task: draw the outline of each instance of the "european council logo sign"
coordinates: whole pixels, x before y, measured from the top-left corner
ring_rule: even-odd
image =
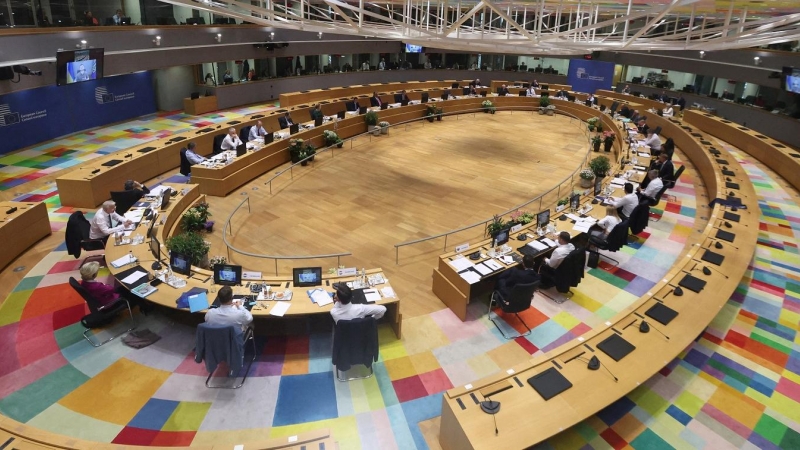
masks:
[[[106,87],[95,87],[95,98],[98,104],[110,103],[115,101],[114,94],[108,92]]]
[[[0,127],[8,126],[19,123],[21,121],[20,114],[16,112],[12,112],[8,104],[0,105]]]
[[[591,61],[574,59],[570,61],[568,73],[568,82],[572,87],[572,91],[587,93],[594,93],[599,89],[610,89],[614,73],[614,63],[601,61]]]

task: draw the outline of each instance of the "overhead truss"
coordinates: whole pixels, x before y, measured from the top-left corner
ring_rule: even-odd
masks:
[[[187,7],[270,27],[391,39],[428,47],[474,52],[529,54],[581,54],[593,51],[638,50],[721,50],[751,47],[800,39],[800,4],[789,1],[775,0],[768,9],[757,2],[692,0],[652,0],[642,3],[624,0],[599,2],[576,0],[539,0],[498,2],[494,0],[449,0],[431,1],[397,0],[379,3],[365,1],[319,0],[253,0],[249,3],[233,0],[160,0],[166,3]]]

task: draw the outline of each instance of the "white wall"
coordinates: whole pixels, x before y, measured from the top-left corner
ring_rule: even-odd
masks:
[[[153,70],[156,99],[156,105],[158,110],[169,111],[183,109],[183,99],[190,96],[192,92],[196,90],[194,82],[194,78],[191,66],[177,66],[172,68]]]

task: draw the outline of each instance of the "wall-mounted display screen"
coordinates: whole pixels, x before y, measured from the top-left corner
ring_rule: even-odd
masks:
[[[422,53],[422,46],[410,44],[405,44],[405,49],[406,53]]]
[[[62,85],[95,80],[103,78],[104,49],[93,49],[58,52],[56,57],[57,85]]]

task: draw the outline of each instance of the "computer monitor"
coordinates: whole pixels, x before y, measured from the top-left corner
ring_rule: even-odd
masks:
[[[151,239],[155,239],[154,231],[155,233],[155,225],[157,221],[156,218],[156,212],[153,212],[153,217],[149,226],[146,236]]]
[[[360,115],[366,114],[368,109],[366,106],[361,106],[359,112]]]
[[[120,18],[120,24],[123,25],[130,25],[131,23],[131,18],[129,17],[124,17]]]
[[[290,126],[290,135],[296,134],[299,130],[299,124],[294,124]]]
[[[293,268],[293,283],[295,287],[317,286],[322,284],[322,267],[308,267],[306,268]]]
[[[274,134],[271,132],[270,132],[265,135],[264,136],[264,143],[265,145],[273,142],[274,140]]]
[[[539,228],[544,227],[548,225],[550,221],[550,209],[549,209],[542,211],[537,214],[537,227]]]
[[[521,90],[518,95],[521,97],[525,97],[527,95],[527,91],[523,90]]]
[[[573,209],[578,209],[580,206],[580,194],[575,194],[570,197],[570,208]]]
[[[409,104],[409,100],[405,100],[401,101],[401,106],[407,106]]]
[[[487,97],[488,92],[484,90],[480,92],[481,97]]]
[[[510,232],[510,228],[503,228],[492,235],[493,247],[501,246],[508,242]]]
[[[344,119],[346,115],[346,111],[340,111],[337,113],[337,117],[340,119]]]
[[[389,104],[384,102],[384,103],[381,104],[380,108],[381,110],[385,110],[388,109]]]
[[[241,284],[242,276],[242,267],[238,265],[222,264],[214,264],[213,271],[214,283],[219,285],[236,286]]]
[[[401,103],[402,101],[402,94],[398,93],[394,94],[394,102],[397,103]]]
[[[318,127],[322,125],[323,123],[323,117],[321,116],[319,116],[315,118],[315,127]]]
[[[451,86],[452,89],[457,89],[459,87],[459,83],[452,83]]]
[[[162,192],[161,199],[161,209],[165,211],[168,207],[170,202],[171,196],[171,188],[167,188]]]
[[[447,100],[449,95],[449,91],[445,91],[441,96],[442,101],[443,100]]]
[[[421,103],[427,103],[429,99],[429,93],[426,92],[421,94]]]
[[[190,258],[186,255],[172,251],[170,253],[170,266],[173,272],[184,275],[189,276],[191,275],[191,262]]]
[[[592,105],[592,101],[587,99],[586,101],[585,99],[585,106],[591,107]]]
[[[247,151],[246,145],[247,144],[243,143],[239,145],[238,145],[236,149],[236,156],[239,157],[245,155]]]
[[[150,250],[154,257],[156,261],[160,261],[161,259],[161,250],[159,241],[153,236],[150,240]]]
[[[468,87],[464,87],[462,90],[462,94],[463,96],[467,96],[470,95],[470,88]]]

